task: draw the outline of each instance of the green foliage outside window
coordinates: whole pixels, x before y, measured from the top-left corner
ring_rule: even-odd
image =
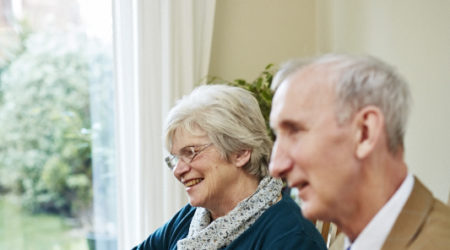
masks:
[[[103,52],[102,47],[95,44],[82,35],[30,33],[22,36],[21,45],[4,64],[0,66],[0,158],[0,190],[11,192],[19,196],[24,207],[33,212],[52,212],[72,216],[76,215],[91,206],[92,194],[91,128],[89,90],[96,83],[111,81],[111,77],[106,77],[104,72],[111,72],[111,59]]]

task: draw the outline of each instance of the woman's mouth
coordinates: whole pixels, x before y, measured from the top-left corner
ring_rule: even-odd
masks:
[[[198,179],[194,179],[184,182],[184,185],[187,187],[191,187],[198,184],[199,183],[204,179],[198,178]]]

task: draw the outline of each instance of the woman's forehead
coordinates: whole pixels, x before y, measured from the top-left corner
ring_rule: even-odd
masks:
[[[188,131],[187,129],[183,128],[177,128],[173,136],[172,141],[172,147],[171,151],[173,152],[177,152],[181,149],[187,146],[192,146],[200,144],[208,143],[209,139],[207,133],[199,128],[195,128]]]

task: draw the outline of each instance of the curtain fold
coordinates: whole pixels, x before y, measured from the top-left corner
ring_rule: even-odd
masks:
[[[215,6],[215,0],[114,0],[114,30],[116,73],[116,141],[118,173],[118,227],[119,249],[128,249],[140,242],[150,233],[160,226],[188,201],[183,189],[164,164],[163,159],[166,153],[163,149],[163,122],[169,110],[177,99],[191,91],[197,83],[207,75],[209,62]]]

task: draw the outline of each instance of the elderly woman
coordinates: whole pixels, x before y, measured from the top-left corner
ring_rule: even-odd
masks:
[[[189,203],[164,225],[151,234],[146,240],[133,249],[309,249],[326,249],[322,238],[312,223],[303,218],[298,207],[288,195],[282,196],[282,181],[268,176],[268,164],[272,144],[266,130],[265,123],[257,102],[250,92],[240,88],[221,85],[200,86],[189,95],[180,100],[169,113],[166,126],[166,146],[171,155],[165,159],[175,177],[183,184],[189,198]]]

